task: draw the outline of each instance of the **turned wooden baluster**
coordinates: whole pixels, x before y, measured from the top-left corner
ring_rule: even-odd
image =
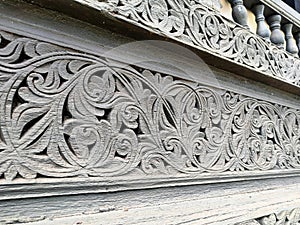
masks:
[[[271,32],[270,31],[268,27],[265,22],[264,11],[265,6],[262,4],[258,4],[253,6],[252,10],[255,15],[257,24],[257,28],[256,33],[260,36],[268,40],[270,39]]]
[[[286,50],[291,53],[291,54],[298,55],[298,48],[296,44],[296,42],[293,36],[292,31],[293,24],[289,23],[287,24],[285,24],[282,29],[283,29],[284,33],[285,33],[286,45]]]
[[[295,34],[295,37],[297,45],[299,51],[298,52],[299,57],[300,55],[300,32],[299,32]]]
[[[249,28],[248,23],[248,18],[247,11],[244,5],[243,4],[243,0],[229,0],[230,3],[232,7],[232,16],[235,22],[239,23],[239,24],[248,28]]]
[[[270,38],[271,42],[278,46],[280,48],[284,48],[284,35],[282,31],[280,29],[281,16],[279,15],[273,15],[268,18],[268,23],[270,27],[271,31],[271,35]]]

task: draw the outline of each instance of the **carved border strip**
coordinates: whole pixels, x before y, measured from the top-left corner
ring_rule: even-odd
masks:
[[[238,225],[286,225],[295,224],[295,225],[300,223],[300,208],[296,208],[291,210],[286,210],[279,213],[273,213],[269,215],[259,218],[247,221],[240,223],[235,224]]]
[[[109,3],[99,3],[103,11],[107,11],[112,16],[128,22],[158,34],[166,36],[170,38],[202,50],[231,61],[282,81],[298,86],[300,85],[300,60],[283,50],[281,50],[252,33],[248,30],[225,18],[218,12],[210,9],[201,4],[201,1],[181,0],[160,0],[156,1],[150,0],[139,0],[135,1],[123,0],[109,0]]]
[[[190,175],[216,176],[218,174],[245,174],[249,171],[261,171],[266,175],[266,171],[297,172],[300,168],[300,111],[292,108],[253,98],[226,90],[204,86],[198,83],[187,81],[153,71],[85,54],[73,52],[44,42],[18,36],[5,32],[1,32],[0,55],[0,175],[9,180],[19,177],[32,179],[46,177],[56,178],[77,177],[117,177],[126,175],[128,180],[148,176],[160,178],[173,176]]]

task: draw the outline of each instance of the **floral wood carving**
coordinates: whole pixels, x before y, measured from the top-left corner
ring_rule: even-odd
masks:
[[[284,211],[281,212],[276,214],[274,213],[257,219],[240,223],[236,224],[237,225],[299,225],[300,223],[300,209],[298,208],[296,208],[296,209]]]
[[[35,178],[39,176],[55,177],[94,176],[98,177],[141,174],[163,175],[182,174],[209,174],[236,171],[278,170],[300,168],[300,111],[276,104],[259,100],[229,91],[213,88],[134,66],[128,66],[98,57],[69,51],[50,44],[1,32],[0,57],[0,172],[2,178],[13,179],[18,176],[24,178]]]
[[[205,6],[201,0],[138,0],[134,1],[128,0],[109,0],[111,6],[109,10],[112,16],[116,17],[142,27],[151,31],[209,52],[217,56],[222,57],[242,65],[247,66],[257,71],[298,86],[300,85],[300,60],[283,50],[278,49],[276,46],[270,43],[237,24],[223,17],[220,13]]]

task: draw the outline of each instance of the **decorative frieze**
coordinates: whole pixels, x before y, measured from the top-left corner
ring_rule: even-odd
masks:
[[[130,224],[145,221],[152,223],[166,223],[180,219],[179,223],[232,224],[274,212],[279,208],[286,209],[297,207],[299,202],[297,184],[300,171],[300,108],[297,104],[300,98],[211,67],[221,84],[207,82],[201,76],[209,70],[182,51],[177,51],[186,59],[169,65],[169,57],[175,59],[176,49],[171,47],[171,54],[157,55],[158,48],[143,48],[143,52],[132,50],[122,58],[114,48],[124,37],[93,27],[92,35],[72,36],[81,30],[86,24],[54,14],[67,24],[68,30],[53,24],[46,11],[35,14],[40,8],[35,8],[28,23],[23,14],[11,21],[2,16],[3,28],[0,32],[0,196],[0,224],[29,222],[61,224],[64,216],[69,221],[71,214],[77,217],[71,224],[88,223],[87,216],[93,221],[104,221],[108,224]],[[210,14],[198,16],[198,1],[190,22],[196,17],[204,20],[198,31],[183,31],[188,39],[192,34],[203,46],[228,54],[228,58],[244,65],[252,61],[257,61],[257,70],[261,68],[263,61],[256,57],[256,46],[265,46],[263,41],[239,26],[233,23],[224,25],[219,14],[206,8]],[[155,0],[150,2],[152,12],[150,20],[178,38],[176,11],[164,13],[158,9],[175,7]],[[299,220],[299,209],[261,217],[243,224],[297,224]],[[19,12],[17,7],[25,5],[16,1],[18,5],[4,13],[12,17],[11,12]],[[199,66],[196,70],[184,70],[178,65]],[[292,59],[291,55],[272,46],[275,50]],[[261,57],[273,55],[262,50],[258,53]],[[150,55],[165,59],[161,62],[153,61]],[[272,61],[274,69],[278,63],[273,57]],[[236,58],[229,58],[230,53],[236,54]],[[193,81],[190,71],[196,72]],[[132,22],[133,15],[129,15],[127,19]],[[148,12],[139,14],[147,18]],[[133,5],[142,1],[130,1]],[[26,13],[33,12],[25,7]],[[163,191],[157,187],[166,187]]]
[[[0,156],[0,172],[3,178],[11,180],[16,177],[27,178],[45,177],[58,178],[79,176],[108,177],[127,175],[129,180],[131,175],[150,175],[160,177],[174,175],[210,175],[248,171],[286,171],[300,169],[300,111],[296,109],[221,89],[201,85],[201,84],[176,78],[171,75],[120,63],[86,54],[73,52],[47,43],[27,38],[20,37],[1,31],[0,68]]]
[[[114,17],[126,21],[155,33],[159,34],[208,52],[236,63],[240,65],[249,67],[254,70],[283,81],[292,84],[299,86],[299,73],[300,61],[283,49],[278,48],[269,42],[264,40],[243,27],[223,17],[220,13],[203,6],[200,1],[180,0],[162,0],[153,2],[149,0],[132,1],[124,0],[120,1],[110,0],[109,6],[110,10],[104,9]],[[280,26],[280,15],[276,15],[268,19],[272,30],[271,41],[282,47],[285,41],[283,32],[279,30]],[[151,9],[155,6],[155,10]]]

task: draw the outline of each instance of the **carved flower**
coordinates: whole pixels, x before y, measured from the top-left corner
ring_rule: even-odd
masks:
[[[261,141],[255,137],[250,137],[248,140],[249,145],[251,150],[253,154],[255,154],[261,151]]]
[[[136,135],[133,131],[129,129],[125,129],[124,131],[117,136],[112,147],[115,154],[114,158],[115,157],[119,158],[117,159],[125,160],[125,162],[130,161],[134,161],[134,157],[138,150],[138,141]]]
[[[90,120],[97,121],[96,116],[102,116],[106,113],[104,109],[106,104],[114,100],[116,86],[114,77],[111,70],[109,68],[101,67],[97,67],[89,70],[80,77],[76,86],[72,91],[69,96],[67,103],[68,103],[68,108],[73,117],[79,118],[80,117],[85,119],[89,118]]]
[[[274,127],[274,123],[271,121],[267,121],[263,123],[262,131],[264,135],[265,134],[268,138],[274,138],[275,132]]]
[[[78,164],[82,167],[93,167],[100,159],[104,155],[107,150],[107,144],[110,139],[111,135],[111,128],[110,124],[106,121],[102,120],[97,124],[92,124],[87,121],[78,120],[74,119],[70,119],[66,121],[64,128],[64,132],[66,136],[66,141],[70,149],[65,153],[68,155]]]
[[[293,136],[290,140],[286,141],[284,141],[284,144],[287,156],[288,155],[294,157],[300,161],[300,141],[298,136]]]
[[[260,152],[256,155],[254,155],[255,162],[259,165],[260,169],[269,169],[274,167],[276,163],[277,159],[275,152],[275,147],[274,143],[270,140],[269,140],[264,144],[263,144],[261,152]]]
[[[88,98],[94,101],[108,101],[111,97],[112,99],[115,89],[115,81],[111,73],[112,72],[108,70],[108,68],[103,69],[101,68],[97,68],[93,70],[92,70],[85,76],[84,83],[84,88],[86,92]]]
[[[207,138],[210,142],[212,145],[216,145],[217,146],[221,144],[222,142],[223,144],[224,136],[223,137],[224,132],[218,127],[213,127],[211,128],[207,128],[205,131]]]
[[[152,16],[153,22],[158,23],[166,19],[167,19],[168,15],[168,10],[166,2],[162,0],[149,0],[150,10],[150,15]]]
[[[262,125],[262,120],[260,116],[258,111],[256,110],[254,110],[253,112],[252,121],[251,119],[251,124],[256,128],[260,128]]]
[[[265,144],[263,159],[264,157],[265,161],[271,161],[272,155],[273,157],[274,149],[275,149],[274,146],[273,142],[269,140],[269,142],[268,140],[266,146]]]
[[[125,157],[130,151],[132,147],[132,145],[130,141],[130,140],[127,139],[123,137],[119,137],[116,141],[114,147],[116,148],[117,152],[120,156]]]
[[[136,107],[131,105],[126,105],[122,108],[121,109],[121,114],[122,122],[128,127],[132,129],[134,129],[138,127],[138,123],[137,120],[139,116],[139,112],[138,112]]]

